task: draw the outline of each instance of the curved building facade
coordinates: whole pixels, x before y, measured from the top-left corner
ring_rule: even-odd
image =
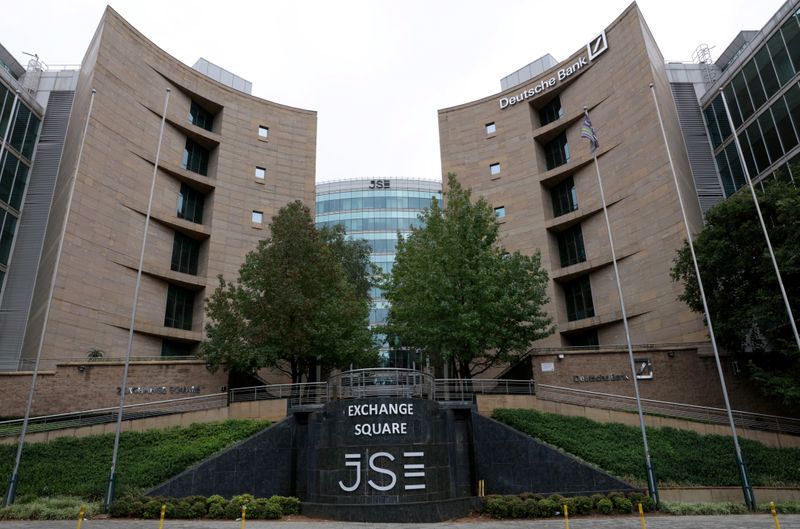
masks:
[[[31,369],[41,347],[41,368],[46,371],[36,390],[48,396],[37,398],[35,413],[47,413],[59,408],[80,409],[113,405],[119,390],[122,359],[126,352],[151,182],[155,172],[155,184],[134,327],[130,386],[135,390],[131,402],[183,393],[200,394],[219,392],[228,383],[225,373],[210,374],[193,355],[204,336],[204,301],[217,285],[218,274],[233,281],[246,254],[267,236],[269,219],[285,204],[298,199],[310,204],[314,200],[316,113],[260,99],[185,65],[148,40],[111,8],[107,8],[82,62],[67,129],[34,288],[21,347],[7,356],[22,370]],[[19,397],[4,408],[14,415],[31,379],[20,377]],[[162,139],[159,143],[162,116],[165,120]]]
[[[318,227],[342,224],[349,238],[367,240],[372,250],[371,261],[385,272],[391,272],[394,262],[398,233],[403,236],[409,233],[412,226],[419,225],[419,215],[423,209],[430,207],[432,198],[438,200],[441,206],[442,194],[441,183],[437,181],[392,178],[382,179],[355,179],[330,182],[317,185],[316,198],[316,223]],[[375,327],[385,323],[388,312],[388,305],[379,288],[371,291],[372,303],[369,326]],[[415,358],[404,351],[391,351],[384,342],[381,347],[381,357],[384,365],[396,367],[410,367]]]
[[[500,219],[502,243],[511,251],[539,252],[550,277],[548,311],[558,328],[552,336],[533,344],[531,369],[524,373],[515,369],[514,378],[536,377],[542,391],[548,386],[621,394],[633,394],[625,334],[595,165],[589,142],[580,136],[586,107],[600,143],[596,153],[612,230],[637,371],[644,397],[717,406],[723,402],[702,317],[677,299],[683,287],[670,279],[670,266],[686,235],[668,157],[671,153],[693,234],[702,226],[702,216],[664,60],[635,2],[607,27],[594,35],[575,36],[586,44],[562,62],[533,63],[505,79],[501,93],[438,111],[443,174],[456,173],[462,183],[494,205]],[[733,391],[738,405],[752,407],[752,390]],[[650,87],[653,83],[666,133],[665,142]],[[726,372],[738,386],[733,366],[726,361]]]

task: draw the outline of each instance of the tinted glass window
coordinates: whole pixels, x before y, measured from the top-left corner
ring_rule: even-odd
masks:
[[[756,54],[754,59],[766,92],[767,98],[771,97],[776,93],[780,86],[778,79],[771,61],[767,47],[763,46]]]
[[[168,286],[167,301],[165,315],[164,326],[169,327],[187,330],[191,330],[194,300],[194,292],[171,284]]]
[[[750,60],[744,67],[742,72],[753,102],[754,108],[757,109],[761,107],[766,101],[766,95],[761,82],[754,60]]]
[[[209,151],[194,141],[187,138],[182,160],[182,167],[190,171],[198,173],[205,176],[208,170]]]
[[[564,115],[564,111],[561,105],[559,96],[557,96],[542,107],[539,111],[540,125],[543,126],[559,119]]]
[[[772,58],[779,82],[783,86],[794,74],[794,70],[788,54],[785,48],[781,32],[777,32],[768,42],[767,47]]]
[[[742,118],[734,91],[733,85],[729,83],[724,89],[725,100],[727,103],[731,119],[733,121],[734,127],[738,128],[742,123]],[[724,103],[721,106],[721,114],[717,114],[719,123],[721,128],[723,120],[720,117],[721,115],[727,123],[728,119],[725,114]]]
[[[789,151],[798,144],[796,132],[788,111],[784,98],[778,98],[771,107],[772,112],[778,133],[785,151]]]
[[[580,223],[556,235],[557,236],[561,266],[565,267],[585,261],[586,258]]]
[[[743,71],[740,71],[738,75],[734,77],[731,81],[736,99],[741,113],[742,120],[747,120],[752,114],[754,110],[753,104],[745,81]]]
[[[2,228],[0,230],[0,264],[7,265],[9,260],[9,257],[14,236],[17,220],[15,216],[9,212],[4,212],[0,209],[0,224],[2,224]]]
[[[760,126],[763,140],[771,162],[777,161],[783,154],[783,150],[779,139],[778,134],[769,109],[768,109],[759,117],[758,122]]]
[[[796,16],[791,16],[782,27],[781,29],[788,53],[794,66],[795,71],[800,70],[800,29]]]
[[[191,123],[206,130],[211,131],[213,127],[213,115],[209,112],[193,101],[190,106],[189,121]]]
[[[569,178],[555,186],[550,191],[553,206],[554,218],[578,209],[578,204],[576,191],[573,178]]]
[[[544,145],[545,156],[547,169],[550,170],[568,162],[570,158],[569,146],[566,137],[566,133],[562,132],[557,138]]]
[[[567,313],[568,321],[573,321],[594,316],[594,310],[589,276],[587,275],[563,285],[566,301]]]
[[[178,232],[176,232],[174,236],[172,257],[171,264],[171,270],[189,274],[196,275],[201,242]]]
[[[205,195],[185,184],[181,184],[177,206],[177,216],[195,223],[202,224],[204,201]]]

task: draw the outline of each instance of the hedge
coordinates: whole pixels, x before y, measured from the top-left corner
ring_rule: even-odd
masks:
[[[642,504],[644,510],[648,512],[654,508],[650,498],[639,492],[630,492],[626,495],[619,492],[613,492],[607,495],[595,494],[590,497],[585,496],[565,497],[558,495],[552,495],[545,497],[536,494],[526,493],[518,495],[491,495],[484,498],[483,511],[493,517],[499,519],[544,518],[559,516],[563,515],[563,506],[567,504],[569,515],[612,514],[626,514],[638,512],[638,503]]]
[[[641,432],[639,428],[613,423],[598,423],[582,417],[572,417],[521,409],[496,409],[493,418],[533,437],[540,439],[626,480],[641,486],[646,482]],[[740,484],[735,458],[732,438],[718,435],[702,435],[689,431],[664,427],[660,428],[647,428],[648,438],[655,475],[660,485],[687,486],[736,486]],[[740,445],[750,473],[753,486],[800,486],[800,448],[772,448],[751,440],[740,439]]]
[[[125,432],[121,434],[117,468],[117,490],[119,494],[152,487],[181,472],[192,465],[231,445],[256,433],[269,425],[267,421],[232,420],[218,423],[193,424],[189,426],[141,432]],[[78,496],[88,500],[102,499],[105,491],[111,464],[114,434],[74,438],[60,438],[50,442],[25,444],[19,474],[17,496],[28,494],[40,497],[60,495]],[[15,458],[16,445],[0,445],[0,490],[4,496]]]
[[[130,496],[123,497],[113,502],[109,509],[109,516],[117,518],[137,518],[154,519],[159,518],[162,505],[166,505],[165,519],[200,519],[205,518],[225,520],[235,520],[241,517],[242,508],[246,506],[246,519],[279,519],[287,515],[300,514],[300,500],[294,497],[274,496],[267,498],[255,498],[249,494],[234,496],[230,501],[218,495],[208,497],[196,496],[177,498]]]

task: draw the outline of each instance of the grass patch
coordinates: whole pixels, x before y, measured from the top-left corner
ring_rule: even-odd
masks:
[[[87,502],[81,498],[73,496],[60,496],[44,498],[36,498],[30,495],[25,495],[19,497],[13,505],[0,508],[0,520],[77,520],[81,506],[86,505],[84,517],[88,519],[101,512],[101,502]]]
[[[194,464],[229,446],[254,434],[268,426],[268,421],[231,420],[226,422],[195,424],[189,426],[141,432],[125,432],[121,434],[117,468],[117,490],[120,494],[152,487],[179,473]],[[19,472],[17,496],[30,495],[41,497],[67,495],[92,500],[100,500],[104,494],[110,469],[114,438],[113,434],[74,438],[61,438],[45,443],[35,443],[25,446]],[[17,446],[2,445],[0,449],[0,490],[4,496],[7,486],[7,479],[11,474]]]
[[[572,417],[519,409],[498,409],[492,414],[493,418],[533,437],[540,439],[624,479],[640,485],[646,483],[641,433],[639,428],[613,423],[598,423],[582,417]],[[655,475],[661,485],[686,486],[735,486],[740,484],[736,465],[732,438],[718,435],[702,435],[692,432],[665,427],[661,428],[647,428],[648,438]],[[751,440],[739,439],[740,445],[750,473],[753,486],[800,486],[800,449],[786,448],[772,448]]]

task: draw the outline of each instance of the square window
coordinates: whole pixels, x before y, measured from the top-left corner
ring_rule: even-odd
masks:
[[[263,220],[263,212],[253,210],[251,216],[251,222],[254,224],[262,224]]]
[[[255,178],[263,180],[264,178],[265,180],[266,173],[266,169],[262,167],[257,166],[255,169]]]
[[[500,164],[498,163],[492,163],[494,164],[490,164],[489,169],[490,167],[490,173],[493,177],[500,174]]]
[[[264,126],[259,126],[258,129],[258,134],[259,138],[264,139],[268,139],[269,132],[269,128]]]
[[[495,122],[492,122],[485,124],[485,133],[488,135],[495,134],[496,132],[496,126]]]
[[[500,219],[505,218],[506,214],[505,207],[502,206],[494,208],[494,211],[496,218]]]

